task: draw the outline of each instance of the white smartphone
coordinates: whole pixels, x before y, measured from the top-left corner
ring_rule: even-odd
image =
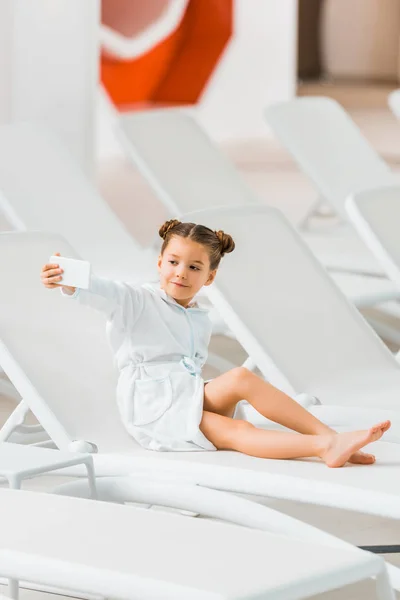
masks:
[[[90,284],[90,279],[91,267],[90,262],[86,261],[68,258],[65,257],[52,255],[49,260],[49,263],[57,264],[63,269],[62,278],[58,285],[70,286],[84,289],[88,289]]]

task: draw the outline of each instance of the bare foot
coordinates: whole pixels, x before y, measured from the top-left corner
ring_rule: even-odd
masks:
[[[373,464],[376,460],[374,455],[370,454],[360,451],[359,451],[352,454],[348,460],[349,463],[358,464]]]
[[[391,425],[390,421],[385,421],[374,426],[368,430],[341,433],[337,434],[332,437],[328,446],[323,452],[321,457],[328,466],[333,468],[337,467],[341,467],[348,461],[360,464],[371,464],[376,459],[372,456],[358,451],[364,446],[372,442],[379,440],[385,432],[389,429]]]

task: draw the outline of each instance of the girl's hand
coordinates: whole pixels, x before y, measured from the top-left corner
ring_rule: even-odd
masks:
[[[62,278],[63,269],[60,268],[58,264],[51,263],[43,265],[41,272],[41,281],[46,288],[62,287],[64,293],[71,295],[76,291],[76,288],[71,286],[63,286],[61,282]],[[55,256],[60,256],[60,253],[56,253]]]

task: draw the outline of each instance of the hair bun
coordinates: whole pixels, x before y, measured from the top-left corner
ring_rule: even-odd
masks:
[[[159,229],[159,234],[162,239],[165,239],[166,236],[169,231],[181,223],[179,220],[174,219],[166,221]]]
[[[232,252],[235,248],[235,244],[233,238],[228,234],[221,230],[217,230],[219,231],[215,231],[215,233],[219,240],[220,244],[221,252],[221,256],[225,255],[224,254]]]

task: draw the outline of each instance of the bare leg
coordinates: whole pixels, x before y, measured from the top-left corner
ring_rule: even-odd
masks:
[[[245,399],[263,416],[288,428],[303,434],[332,434],[334,431],[320,421],[287,395],[245,368],[239,367],[227,372],[211,381],[205,386],[204,399],[204,410],[227,416],[232,416],[236,405],[240,400]]]
[[[383,434],[390,426],[390,422],[385,422],[377,425],[368,430],[351,432],[339,434],[330,434],[302,435],[297,433],[269,431],[258,429],[245,421],[237,420],[204,410],[200,428],[205,436],[219,449],[229,449],[260,458],[287,459],[307,457],[320,457],[329,467],[342,467],[352,455],[366,445],[381,438]]]
[[[204,410],[227,416],[232,416],[236,405],[240,400],[245,399],[261,414],[267,418],[297,432],[308,435],[328,435],[333,436],[336,432],[320,421],[287,395],[245,368],[239,367],[227,372],[211,381],[205,386],[204,397]],[[375,461],[374,455],[356,452],[350,458],[350,462],[369,464]]]

